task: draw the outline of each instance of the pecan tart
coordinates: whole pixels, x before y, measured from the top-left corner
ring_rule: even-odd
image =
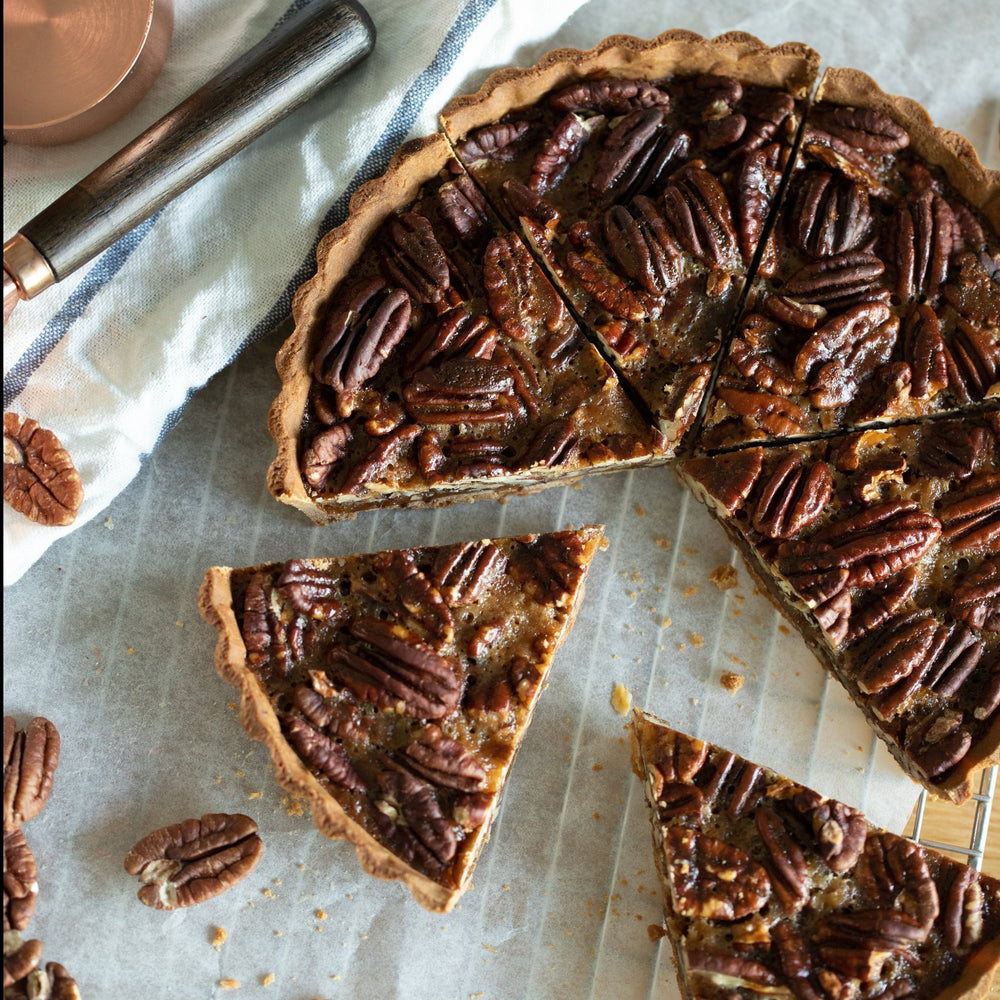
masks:
[[[270,427],[280,449],[268,476],[272,493],[321,523],[384,505],[425,507],[536,490],[546,485],[571,482],[585,473],[648,463],[663,458],[660,438],[629,400],[615,374],[581,333],[566,305],[516,234],[502,229],[479,191],[455,160],[440,134],[404,145],[382,177],[363,186],[352,200],[350,220],[321,241],[318,274],[298,291],[293,306],[297,328],[277,356],[283,388],[271,411]]]
[[[442,113],[442,125],[469,171],[511,225],[517,225],[602,350],[637,393],[674,450],[694,420],[739,301],[792,149],[793,123],[801,120],[805,97],[814,81],[819,57],[805,46],[791,43],[770,49],[749,35],[734,32],[708,41],[685,31],[670,31],[649,42],[615,35],[588,52],[555,51],[530,70],[494,73],[475,96],[455,99]]]
[[[970,793],[970,773],[1000,760],[1000,413],[871,429],[797,444],[750,448],[687,460],[682,476],[722,523],[758,581],[797,626],[821,660],[844,685],[905,769],[930,790],[960,802]]]
[[[419,903],[431,911],[448,911],[469,885],[474,864],[488,836],[501,794],[556,651],[572,627],[590,561],[603,541],[602,527],[590,526],[578,530],[326,559],[295,560],[243,569],[215,567],[207,572],[200,596],[201,614],[220,630],[215,663],[221,676],[241,690],[241,718],[247,731],[270,748],[277,778],[284,788],[309,800],[317,826],[328,837],[350,840],[364,869],[376,877],[403,880]]]
[[[834,997],[968,1000],[987,997],[1000,956],[1000,881],[899,836],[872,827],[860,812],[725,750],[674,731],[660,720],[636,709],[630,733],[633,769],[644,785],[652,826],[654,856],[662,887],[666,930],[674,949],[682,992],[688,1000],[731,1000],[769,996],[815,1000]]]
[[[934,127],[924,110],[910,100],[885,94],[868,76],[854,70],[827,70],[802,126],[800,147],[744,312],[721,363],[700,446],[710,448],[823,433],[847,428],[1000,405],[1000,173],[983,169],[968,143],[954,133]]]

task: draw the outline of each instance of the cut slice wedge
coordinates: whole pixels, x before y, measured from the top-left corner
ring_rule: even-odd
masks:
[[[666,932],[674,949],[682,993],[689,1000],[779,997],[813,1000],[834,997],[888,997],[918,1000],[970,1000],[987,997],[1000,956],[1000,882],[902,837],[872,827],[858,811],[725,750],[677,732],[652,715],[636,709],[630,733],[633,769],[644,785],[652,827],[654,857],[662,887]]]
[[[297,560],[242,569],[209,568],[200,593],[200,611],[220,631],[214,660],[219,674],[241,692],[241,719],[249,734],[269,747],[279,784],[310,802],[316,824],[326,836],[351,842],[364,869],[379,878],[403,880],[422,907],[447,912],[469,886],[474,864],[487,838],[503,789],[557,650],[570,630],[583,594],[586,571],[603,538],[603,528],[591,525],[578,530],[324,559]]]

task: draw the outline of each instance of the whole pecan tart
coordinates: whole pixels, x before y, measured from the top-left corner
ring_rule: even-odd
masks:
[[[633,770],[643,783],[652,829],[654,857],[662,887],[666,932],[674,949],[682,992],[688,1000],[731,1000],[769,996],[816,1000],[832,997],[905,997],[917,1000],[970,1000],[989,997],[1000,954],[1000,881],[909,840],[869,825],[861,812],[725,750],[677,732],[652,715],[636,709],[630,732]]]
[[[200,612],[219,632],[215,661],[219,674],[241,691],[241,719],[249,734],[269,746],[280,785],[309,800],[317,827],[329,837],[351,841],[364,870],[381,878],[402,880],[420,904],[433,911],[448,911],[467,887],[554,656],[574,622],[589,564],[603,541],[602,527],[588,526],[578,530],[326,559],[295,560],[243,569],[213,567],[207,572],[200,595]]]

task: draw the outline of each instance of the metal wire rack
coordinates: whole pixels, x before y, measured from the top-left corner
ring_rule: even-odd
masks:
[[[921,837],[928,792],[922,790],[916,806],[909,837],[927,847],[966,856],[968,864],[977,870],[981,870],[989,829],[990,817],[997,783],[998,767],[994,766],[981,772],[978,792],[972,795],[962,809],[973,811],[971,830],[968,841],[964,844],[936,841]]]

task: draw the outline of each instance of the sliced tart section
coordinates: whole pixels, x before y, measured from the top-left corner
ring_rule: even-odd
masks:
[[[767,250],[755,277],[744,313],[726,352],[705,420],[702,446],[721,449],[750,441],[788,438],[1000,404],[1000,172],[984,169],[970,144],[957,134],[933,126],[925,111],[910,100],[885,94],[864,73],[829,69],[807,114],[799,151]]]
[[[318,273],[298,291],[292,308],[297,327],[276,358],[283,389],[271,409],[270,428],[279,450],[268,475],[271,493],[322,523],[379,506],[438,506],[464,500],[521,493],[571,481],[586,473],[644,464],[664,457],[659,437],[629,400],[611,369],[582,335],[564,303],[516,234],[503,232],[476,187],[451,156],[446,139],[437,135],[404,145],[383,176],[363,186],[353,198],[348,222],[326,236],[318,248]]]
[[[905,769],[933,792],[960,801],[969,794],[971,773],[1000,759],[1000,413],[988,413],[862,431],[796,444],[749,448],[687,460],[682,477],[722,523],[758,581],[859,705]]]
[[[651,821],[654,855],[662,887],[666,929],[675,953],[682,993],[689,1000],[734,1000],[764,995],[814,1000],[833,997],[883,997],[946,1000],[987,997],[1000,956],[1000,882],[907,839],[872,827],[858,811],[721,748],[679,733],[649,714],[636,709],[630,730],[632,767],[644,786]]]
[[[463,163],[510,225],[517,226],[620,375],[636,390],[673,449],[695,418],[738,304],[791,151],[789,124],[801,120],[805,97],[814,80],[818,58],[808,47],[792,44],[771,48],[741,32],[710,39],[675,30],[650,41],[615,35],[591,51],[557,50],[530,69],[494,73],[476,95],[457,98],[442,111],[442,125]]]
[[[474,864],[488,836],[505,782],[558,648],[570,630],[583,594],[586,571],[603,538],[603,528],[589,525],[579,530],[323,559],[297,560],[242,569],[214,567],[207,572],[200,594],[200,613],[220,631],[214,662],[220,675],[241,691],[241,720],[251,736],[269,746],[279,784],[310,802],[316,824],[327,837],[350,840],[364,869],[379,878],[403,880],[422,907],[446,912],[469,886]]]

